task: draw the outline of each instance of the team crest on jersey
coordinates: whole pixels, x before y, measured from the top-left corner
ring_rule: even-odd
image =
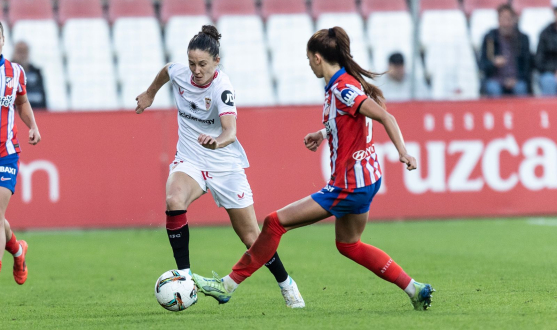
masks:
[[[205,104],[206,110],[209,110],[211,106],[211,100],[212,102],[211,98],[207,97],[205,97]]]
[[[15,80],[11,77],[7,77],[6,80],[6,86],[9,88],[14,88],[15,82]]]

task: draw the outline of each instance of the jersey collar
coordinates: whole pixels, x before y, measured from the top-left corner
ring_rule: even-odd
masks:
[[[199,85],[195,83],[193,77],[193,73],[190,79],[191,84],[196,87],[204,89],[204,88],[208,88],[217,77],[218,75],[218,71],[219,70],[215,71],[213,78],[208,84],[204,85]]]
[[[4,54],[0,54],[0,66],[3,66],[5,63],[5,59],[3,55]]]
[[[329,90],[335,82],[342,74],[346,73],[346,71],[344,67],[343,67],[335,73],[331,78],[329,82],[325,88],[325,92],[329,91]]]

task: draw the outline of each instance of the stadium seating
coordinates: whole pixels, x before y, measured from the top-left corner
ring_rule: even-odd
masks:
[[[307,11],[303,0],[289,1],[288,6],[281,6],[283,0],[268,0],[263,2],[263,15],[267,17],[267,41],[271,54],[273,75],[277,85],[277,102],[284,105],[299,104],[320,104],[323,99],[322,85],[312,72],[308,64],[306,53],[307,42],[313,33],[313,23]]]
[[[346,1],[342,2],[329,0],[314,0],[312,4],[312,11],[314,16],[317,17],[316,25],[318,30],[338,26],[342,27],[347,33],[350,39],[351,47],[351,52],[355,61],[364,68],[371,69],[368,47],[364,33],[364,23],[361,16],[357,11],[356,5],[354,1]]]
[[[177,16],[203,16],[207,15],[206,9],[206,5],[204,0],[190,0],[186,1],[180,0],[166,0],[161,2],[161,18],[164,23],[168,23],[171,18]]]
[[[61,24],[63,24],[69,19],[92,18],[96,18],[100,19],[103,18],[103,12],[102,7],[101,0],[58,0],[58,19]]]
[[[12,25],[19,20],[27,20],[42,19],[40,20],[53,19],[54,17],[51,2],[50,0],[11,0],[9,3],[9,20]]]
[[[158,21],[154,16],[154,10],[149,0],[112,0],[109,9],[109,17],[114,21],[113,30],[113,46],[118,59],[118,76],[121,86],[122,106],[127,109],[135,109],[136,105],[135,97],[146,90],[158,72],[165,64],[160,26]],[[158,93],[152,106],[154,108],[166,108],[172,106],[169,85],[165,85]]]
[[[227,0],[219,0],[212,3],[213,17],[218,18],[217,28],[222,35],[221,44],[221,53],[223,69],[229,76],[236,91],[236,104],[247,106],[260,106],[276,104],[275,96],[272,84],[262,18],[255,14],[255,3],[250,0],[235,1],[233,5]]]
[[[112,47],[110,37],[110,29],[102,14],[101,0],[59,0],[59,21],[65,23],[62,28],[62,39],[67,61],[68,80],[70,84],[70,109],[75,110],[112,110],[120,108],[117,92],[116,77],[112,54]]]
[[[432,10],[459,10],[459,8],[457,0],[420,0],[420,9],[421,11]]]
[[[67,110],[68,106],[66,79],[59,40],[59,33],[58,26],[53,19],[46,19],[34,20],[22,19],[15,22],[12,33],[12,38],[13,42],[24,41],[29,45],[30,51],[30,62],[40,68],[43,74],[48,108],[53,111],[62,111]]]
[[[232,1],[228,0],[212,0],[211,3],[212,13],[212,17],[215,22],[223,15],[255,15],[257,14],[254,0],[236,0]]]
[[[364,17],[368,17],[372,14],[376,12],[394,12],[407,11],[408,9],[405,0],[361,0],[361,12]]]
[[[313,17],[317,19],[321,15],[327,13],[356,13],[357,11],[356,2],[353,0],[337,1],[339,0],[312,0],[311,3],[311,8],[313,15]]]
[[[166,23],[165,32],[165,46],[171,62],[176,62],[187,63],[187,49],[189,42],[193,36],[200,32],[202,25],[212,24],[207,14],[204,0],[194,0],[186,2],[179,0],[167,0],[161,3],[161,14],[162,20]]]
[[[459,10],[456,1],[424,0],[422,3],[423,7],[420,30],[420,40],[425,52],[426,71],[431,76],[432,90],[432,98],[437,99],[466,99],[479,97],[479,79],[476,58],[472,50],[468,32],[466,18],[463,12]]]
[[[373,56],[373,68],[378,72],[383,72],[387,70],[388,64],[388,57],[395,52],[399,52],[403,54],[407,64],[407,68],[412,68],[412,61],[410,61],[412,54],[413,23],[409,12],[403,7],[404,3],[396,5],[397,0],[389,4],[397,6],[371,6],[378,4],[378,0],[362,3],[362,7],[370,10],[367,22],[367,33],[372,50]],[[395,8],[403,8],[403,10],[399,10]],[[385,11],[378,8],[385,8]]]
[[[108,15],[111,22],[115,22],[115,20],[119,18],[130,17],[154,17],[155,15],[153,6],[151,0],[110,0],[109,5],[109,11]]]
[[[522,32],[529,36],[530,48],[533,53],[536,53],[540,33],[548,24],[553,23],[555,19],[550,0],[517,0],[512,3],[520,14],[519,27]]]
[[[306,2],[305,0],[263,0],[261,6],[262,4],[262,15],[266,20],[270,15],[293,14],[307,13]]]

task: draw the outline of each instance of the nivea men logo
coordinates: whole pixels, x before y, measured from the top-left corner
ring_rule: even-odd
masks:
[[[230,106],[234,106],[234,96],[232,92],[228,90],[225,90],[221,95],[221,99],[223,103]]]
[[[13,102],[14,98],[13,95],[8,95],[10,96],[5,96],[1,98],[0,104],[2,107],[6,107],[10,106]]]

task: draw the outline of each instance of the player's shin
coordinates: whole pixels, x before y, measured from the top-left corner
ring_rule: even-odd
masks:
[[[166,228],[169,240],[178,269],[183,270],[190,268],[189,249],[189,228],[186,215],[186,210],[178,210],[176,211],[166,211]]]
[[[234,267],[229,276],[235,282],[239,284],[249,277],[271,259],[276,252],[280,242],[281,236],[287,231],[280,223],[276,212],[273,212],[265,218],[264,224],[261,232],[257,239],[247,252],[242,257]]]
[[[390,258],[390,256],[383,251],[373,246],[363,243],[359,241],[355,243],[344,243],[336,241],[337,248],[341,254],[370,270],[375,273],[378,277],[395,284],[404,290],[407,288],[411,281],[411,277],[406,274],[399,265]]]
[[[278,283],[281,283],[287,280],[288,276],[288,274],[284,267],[280,258],[277,251],[271,258],[265,265],[270,271],[273,275]]]

